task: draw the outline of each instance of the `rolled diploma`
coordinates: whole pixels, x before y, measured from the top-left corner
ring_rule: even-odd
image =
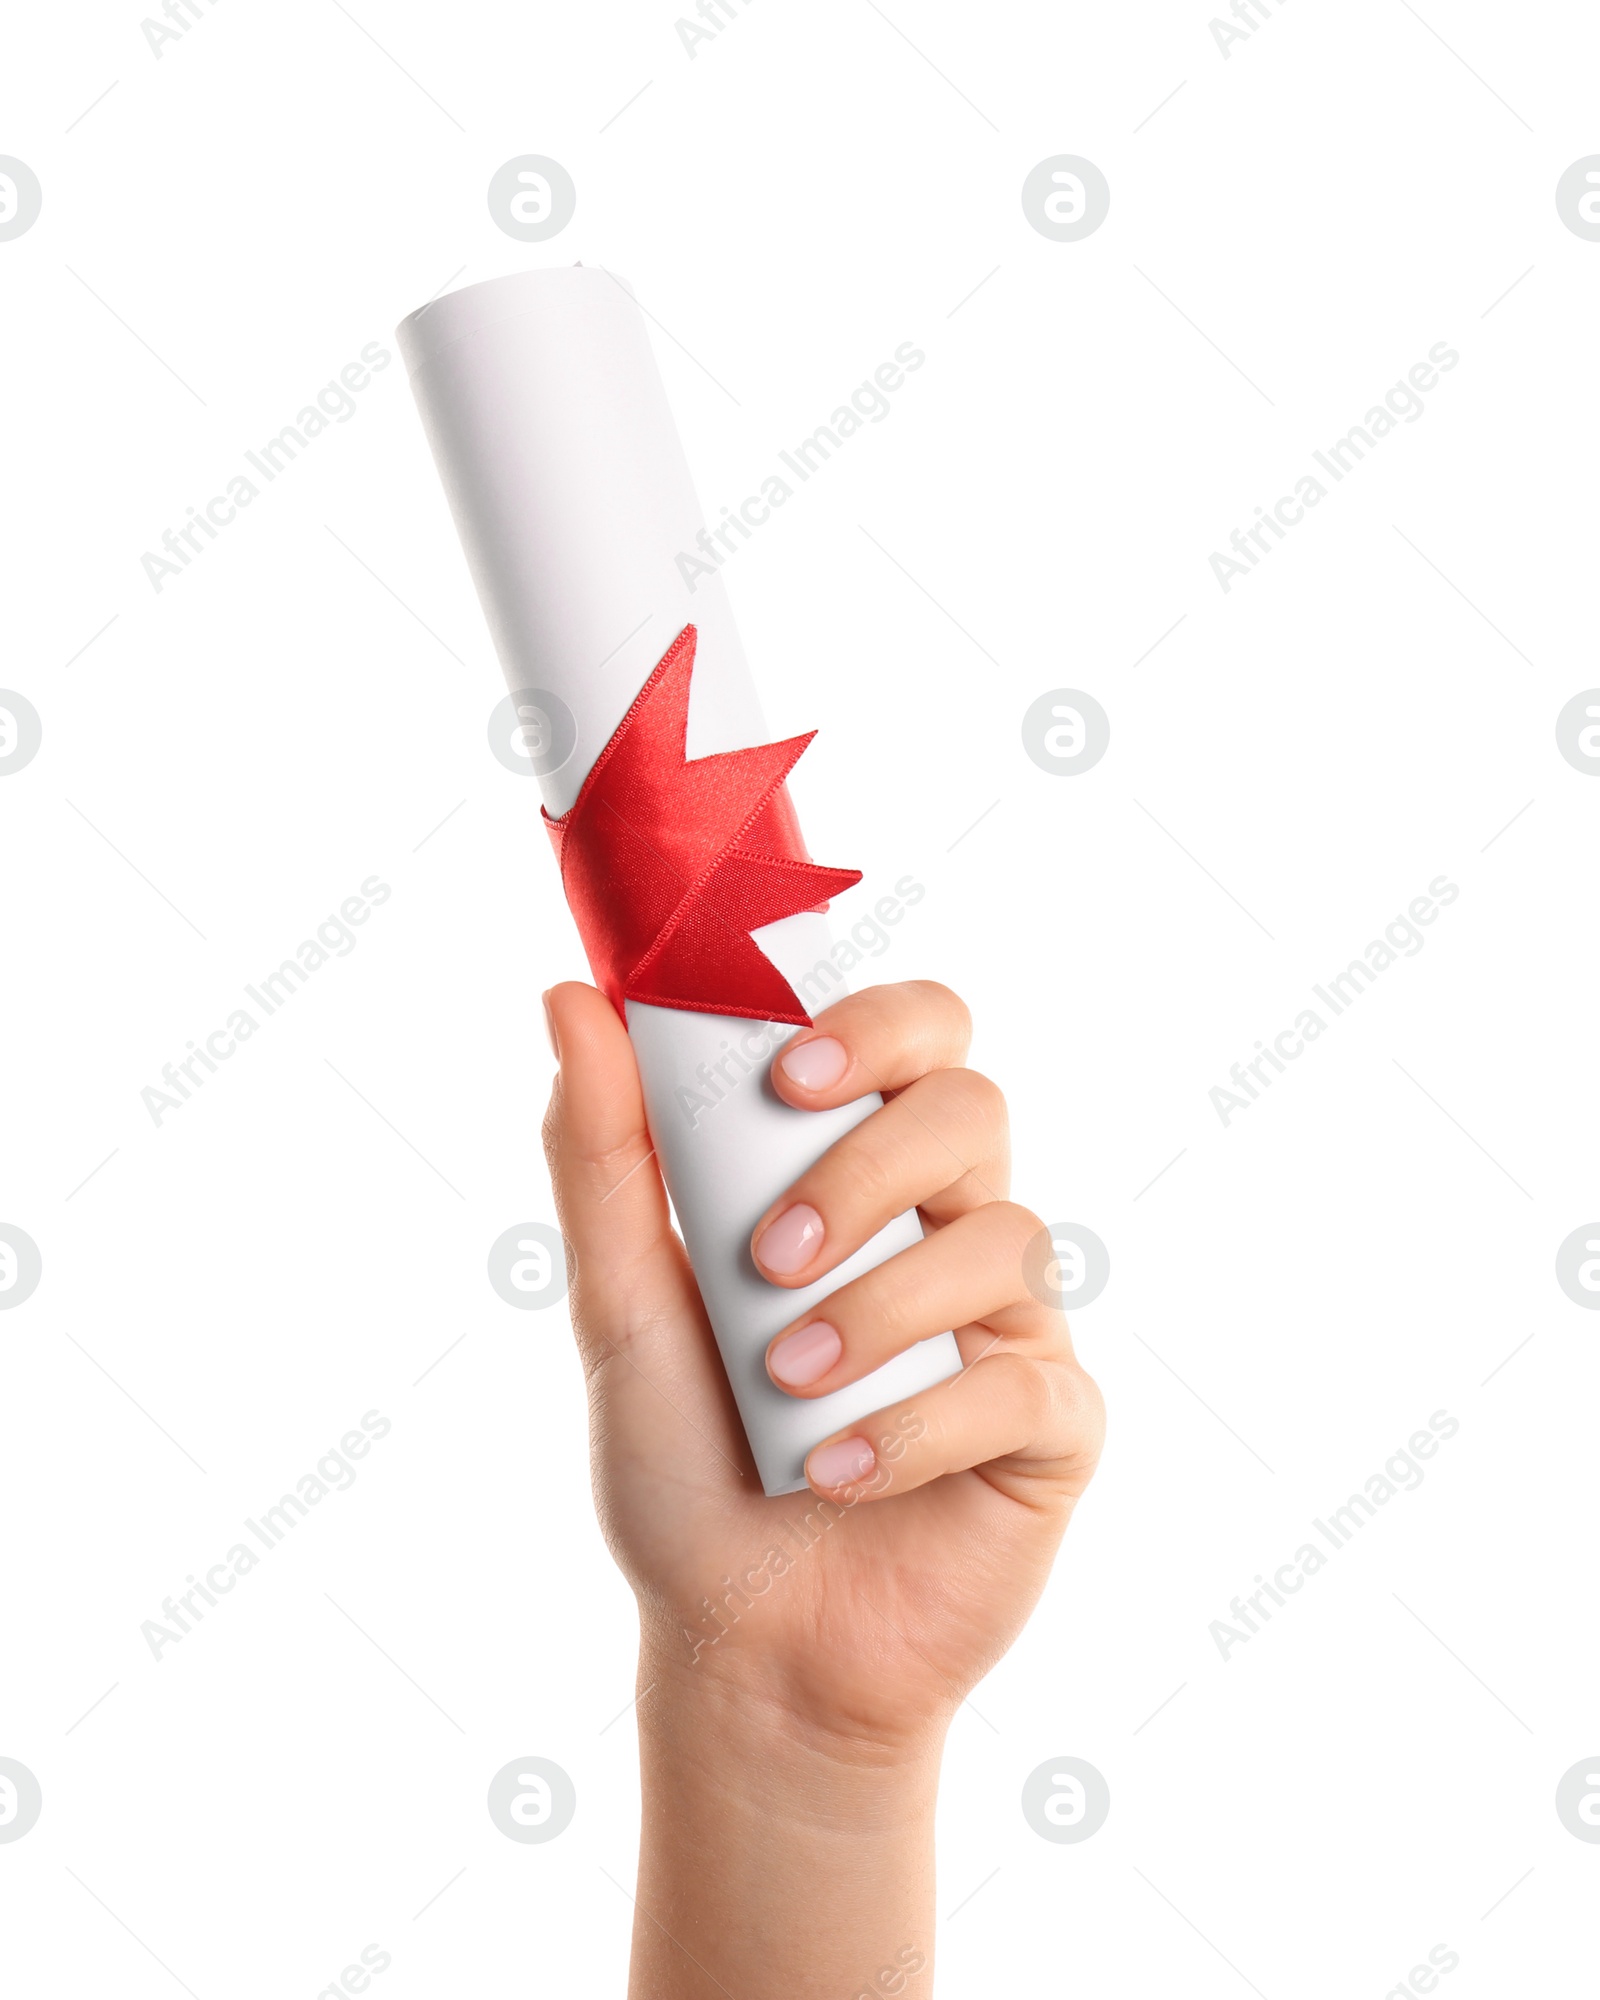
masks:
[[[705,527],[638,305],[625,283],[601,268],[572,266],[495,279],[440,297],[404,320],[396,335],[506,680],[512,691],[541,688],[565,702],[577,726],[573,755],[539,782],[551,817],[564,815],[648,676],[687,622],[698,627],[687,749],[692,758],[770,741],[720,576],[689,592],[674,559]],[[766,1208],[828,1148],[882,1103],[875,1094],[836,1110],[801,1113],[778,1098],[766,1070],[791,1028],[767,1024],[764,1056],[745,1077],[727,1051],[762,1046],[761,1023],[626,1001],[626,1017],[641,1075],[650,1134],[766,1494],[803,1490],[806,1453],[836,1431],[960,1372],[959,1349],[948,1331],[916,1345],[856,1384],[815,1401],[790,1398],[770,1383],[763,1357],[772,1336],[837,1288],[921,1238],[915,1213],[900,1215],[820,1282],[797,1292],[765,1282],[748,1254],[752,1229]],[[754,937],[809,1007],[821,983],[807,978],[828,958],[832,938],[826,916],[807,912],[764,927]],[[702,1073],[741,1079],[708,1109],[686,1112],[677,1092],[708,1094]]]

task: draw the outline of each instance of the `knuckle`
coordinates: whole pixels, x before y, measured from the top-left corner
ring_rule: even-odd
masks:
[[[997,1129],[1003,1129],[1008,1121],[1008,1108],[1004,1093],[995,1081],[981,1072],[962,1067],[945,1072],[942,1079],[943,1086],[966,1121],[987,1141]]]
[[[818,1315],[829,1318],[845,1339],[847,1354],[862,1357],[874,1367],[889,1359],[913,1334],[922,1334],[916,1294],[893,1269],[895,1259],[857,1278],[814,1309]]]
[[[1051,1415],[1052,1435],[1062,1439],[1067,1449],[1092,1469],[1098,1463],[1104,1443],[1106,1424],[1105,1400],[1097,1382],[1073,1359],[1052,1363],[1054,1407]]]
[[[1007,1200],[986,1205],[982,1212],[988,1228],[994,1231],[998,1241],[1009,1254],[1019,1260],[1028,1245],[1048,1227],[1034,1212],[1018,1203]]]
[[[1033,1436],[1045,1435],[1054,1430],[1062,1413],[1060,1402],[1062,1392],[1057,1370],[1041,1358],[1027,1355],[1007,1356],[1013,1379],[1013,1391],[1025,1412]]]
[[[1106,1423],[1106,1404],[1104,1395],[1097,1380],[1075,1360],[1070,1364],[1069,1378],[1080,1407],[1085,1415],[1092,1418],[1098,1434],[1103,1436]]]
[[[928,1317],[926,1301],[910,1287],[884,1285],[874,1302],[874,1340],[883,1362],[902,1351],[911,1343],[928,1337]]]
[[[906,983],[906,989],[915,1002],[928,1012],[941,1015],[948,1030],[959,1038],[963,1047],[970,1041],[972,1026],[971,1013],[965,1001],[949,987],[938,981],[920,980]]]
[[[890,1167],[879,1147],[864,1137],[858,1140],[844,1142],[825,1165],[820,1189],[832,1200],[853,1212],[876,1212],[889,1202],[892,1192]]]

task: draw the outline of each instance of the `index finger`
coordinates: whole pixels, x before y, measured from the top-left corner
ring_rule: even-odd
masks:
[[[817,1017],[813,1026],[787,1041],[771,1067],[771,1079],[781,1098],[799,1109],[820,1109],[841,1106],[873,1091],[894,1092],[932,1071],[963,1065],[971,1038],[971,1019],[967,1007],[951,989],[933,981],[913,981],[879,987],[840,1000]]]

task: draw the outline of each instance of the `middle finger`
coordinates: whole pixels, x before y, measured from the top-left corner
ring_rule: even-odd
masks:
[[[990,1080],[971,1070],[948,1068],[918,1079],[841,1139],[769,1209],[752,1234],[752,1255],[763,1276],[783,1287],[800,1287],[828,1272],[908,1208],[919,1207],[937,1223],[1004,1196],[1008,1174],[1008,1127],[1004,1096]]]

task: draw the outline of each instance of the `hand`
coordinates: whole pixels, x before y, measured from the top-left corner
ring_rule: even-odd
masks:
[[[838,1106],[880,1089],[888,1101],[824,1155],[756,1225],[751,1252],[775,1286],[812,1285],[903,1210],[918,1208],[927,1239],[837,1291],[768,1348],[769,1374],[793,1394],[812,1398],[856,1380],[910,1344],[953,1326],[966,1371],[820,1446],[807,1461],[813,1492],[845,1507],[843,1518],[808,1495],[764,1498],[653,1159],[630,1042],[616,1013],[593,988],[563,984],[546,997],[561,1065],[545,1131],[563,1232],[574,1253],[573,1318],[589,1379],[596,1501],[609,1544],[640,1600],[647,1649],[662,1670],[731,1678],[816,1732],[889,1749],[921,1739],[1005,1652],[1037,1599],[1068,1518],[1095,1465],[1103,1426],[1098,1392],[1074,1360],[1063,1317],[1028,1292],[1022,1254],[1044,1225],[1008,1199],[1007,1109],[997,1086],[961,1065],[970,1037],[967,1010],[947,988],[911,982],[843,999],[785,1046],[772,1071],[779,1094],[802,1110]]]
[[[1008,1122],[999,1090],[961,1065],[970,1036],[966,1008],[946,988],[917,982],[844,999],[786,1045],[772,1072],[782,1097],[802,1110],[839,1106],[880,1089],[888,1101],[825,1153],[756,1225],[751,1255],[776,1287],[814,1284],[907,1207],[919,1209],[926,1239],[834,1292],[769,1345],[768,1374],[789,1393],[813,1398],[859,1378],[914,1342],[954,1327],[965,1371],[821,1444],[807,1459],[811,1493],[764,1498],[651,1151],[632,1048],[616,1012],[594,988],[563,984],[545,997],[560,1069],[544,1131],[558,1207],[573,1263],[572,1316],[589,1383],[593,1480],[601,1527],[641,1606],[640,1733],[644,1811],[630,1992],[639,2000],[835,2000],[860,1990],[930,1993],[933,1940],[933,1818],[942,1736],[956,1704],[1011,1643],[1041,1591],[1058,1541],[1097,1460],[1103,1424],[1099,1392],[1074,1361],[1063,1318],[1027,1291],[1022,1254],[1044,1225],[1008,1200]]]

